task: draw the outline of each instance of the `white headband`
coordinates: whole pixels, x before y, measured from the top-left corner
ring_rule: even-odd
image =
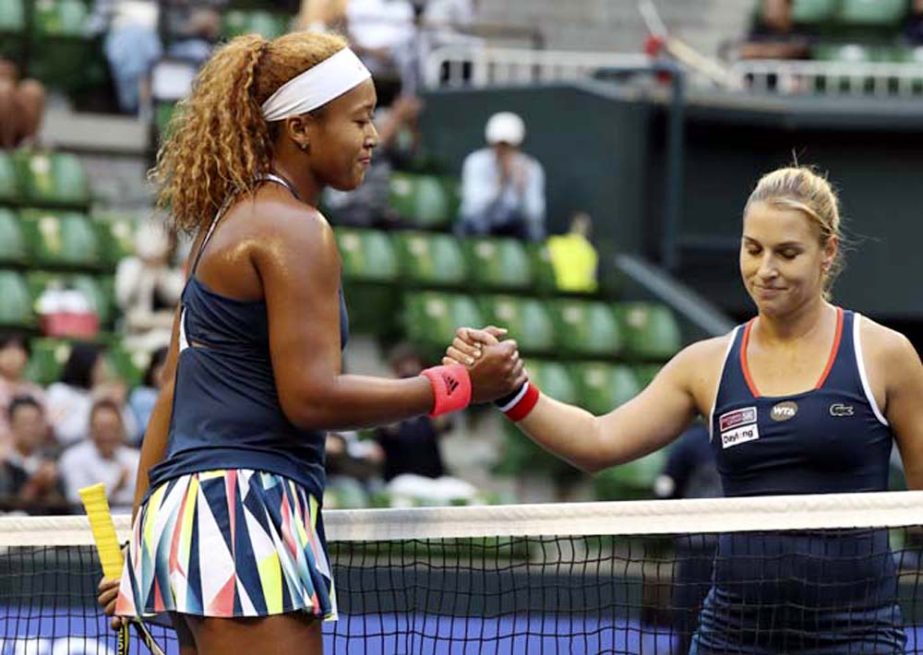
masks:
[[[352,50],[345,48],[282,85],[262,106],[263,116],[267,123],[306,113],[318,108],[349,91],[372,76]]]

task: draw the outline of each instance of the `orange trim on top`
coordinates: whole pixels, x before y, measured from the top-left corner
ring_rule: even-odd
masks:
[[[814,389],[820,389],[826,381],[831,371],[837,356],[841,340],[844,320],[844,314],[842,308],[837,307],[837,321],[835,335],[833,343],[826,366],[822,374]]]
[[[841,342],[844,319],[844,314],[842,308],[837,307],[837,320],[833,344],[824,370],[814,388],[816,390],[821,388],[828,378],[836,359]],[[751,329],[756,319],[752,319],[745,326],[741,347],[740,362],[744,378],[753,397],[758,399],[761,395],[750,373],[747,356],[747,351]]]
[[[745,325],[740,354],[740,363],[745,380],[752,395],[756,398],[761,396],[751,376],[748,364],[747,351],[751,329],[756,319],[752,319]]]

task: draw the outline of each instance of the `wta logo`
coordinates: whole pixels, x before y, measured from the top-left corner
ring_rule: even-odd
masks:
[[[798,408],[797,402],[789,401],[784,401],[773,406],[769,416],[773,421],[780,422],[789,420],[797,414]]]

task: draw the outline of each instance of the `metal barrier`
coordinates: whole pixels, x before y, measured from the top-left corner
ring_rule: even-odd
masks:
[[[902,63],[875,62],[756,60],[741,60],[731,66],[732,71],[744,87],[754,92],[784,95],[844,95],[884,97],[905,97],[923,94],[923,61]]]

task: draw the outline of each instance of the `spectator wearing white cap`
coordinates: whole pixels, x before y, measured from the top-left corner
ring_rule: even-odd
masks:
[[[514,236],[526,240],[541,240],[545,234],[545,174],[540,162],[519,150],[525,136],[525,122],[517,115],[509,111],[492,115],[486,125],[485,133],[488,146],[469,154],[464,161],[462,173],[462,195],[459,215],[458,230],[461,234],[474,235]]]

